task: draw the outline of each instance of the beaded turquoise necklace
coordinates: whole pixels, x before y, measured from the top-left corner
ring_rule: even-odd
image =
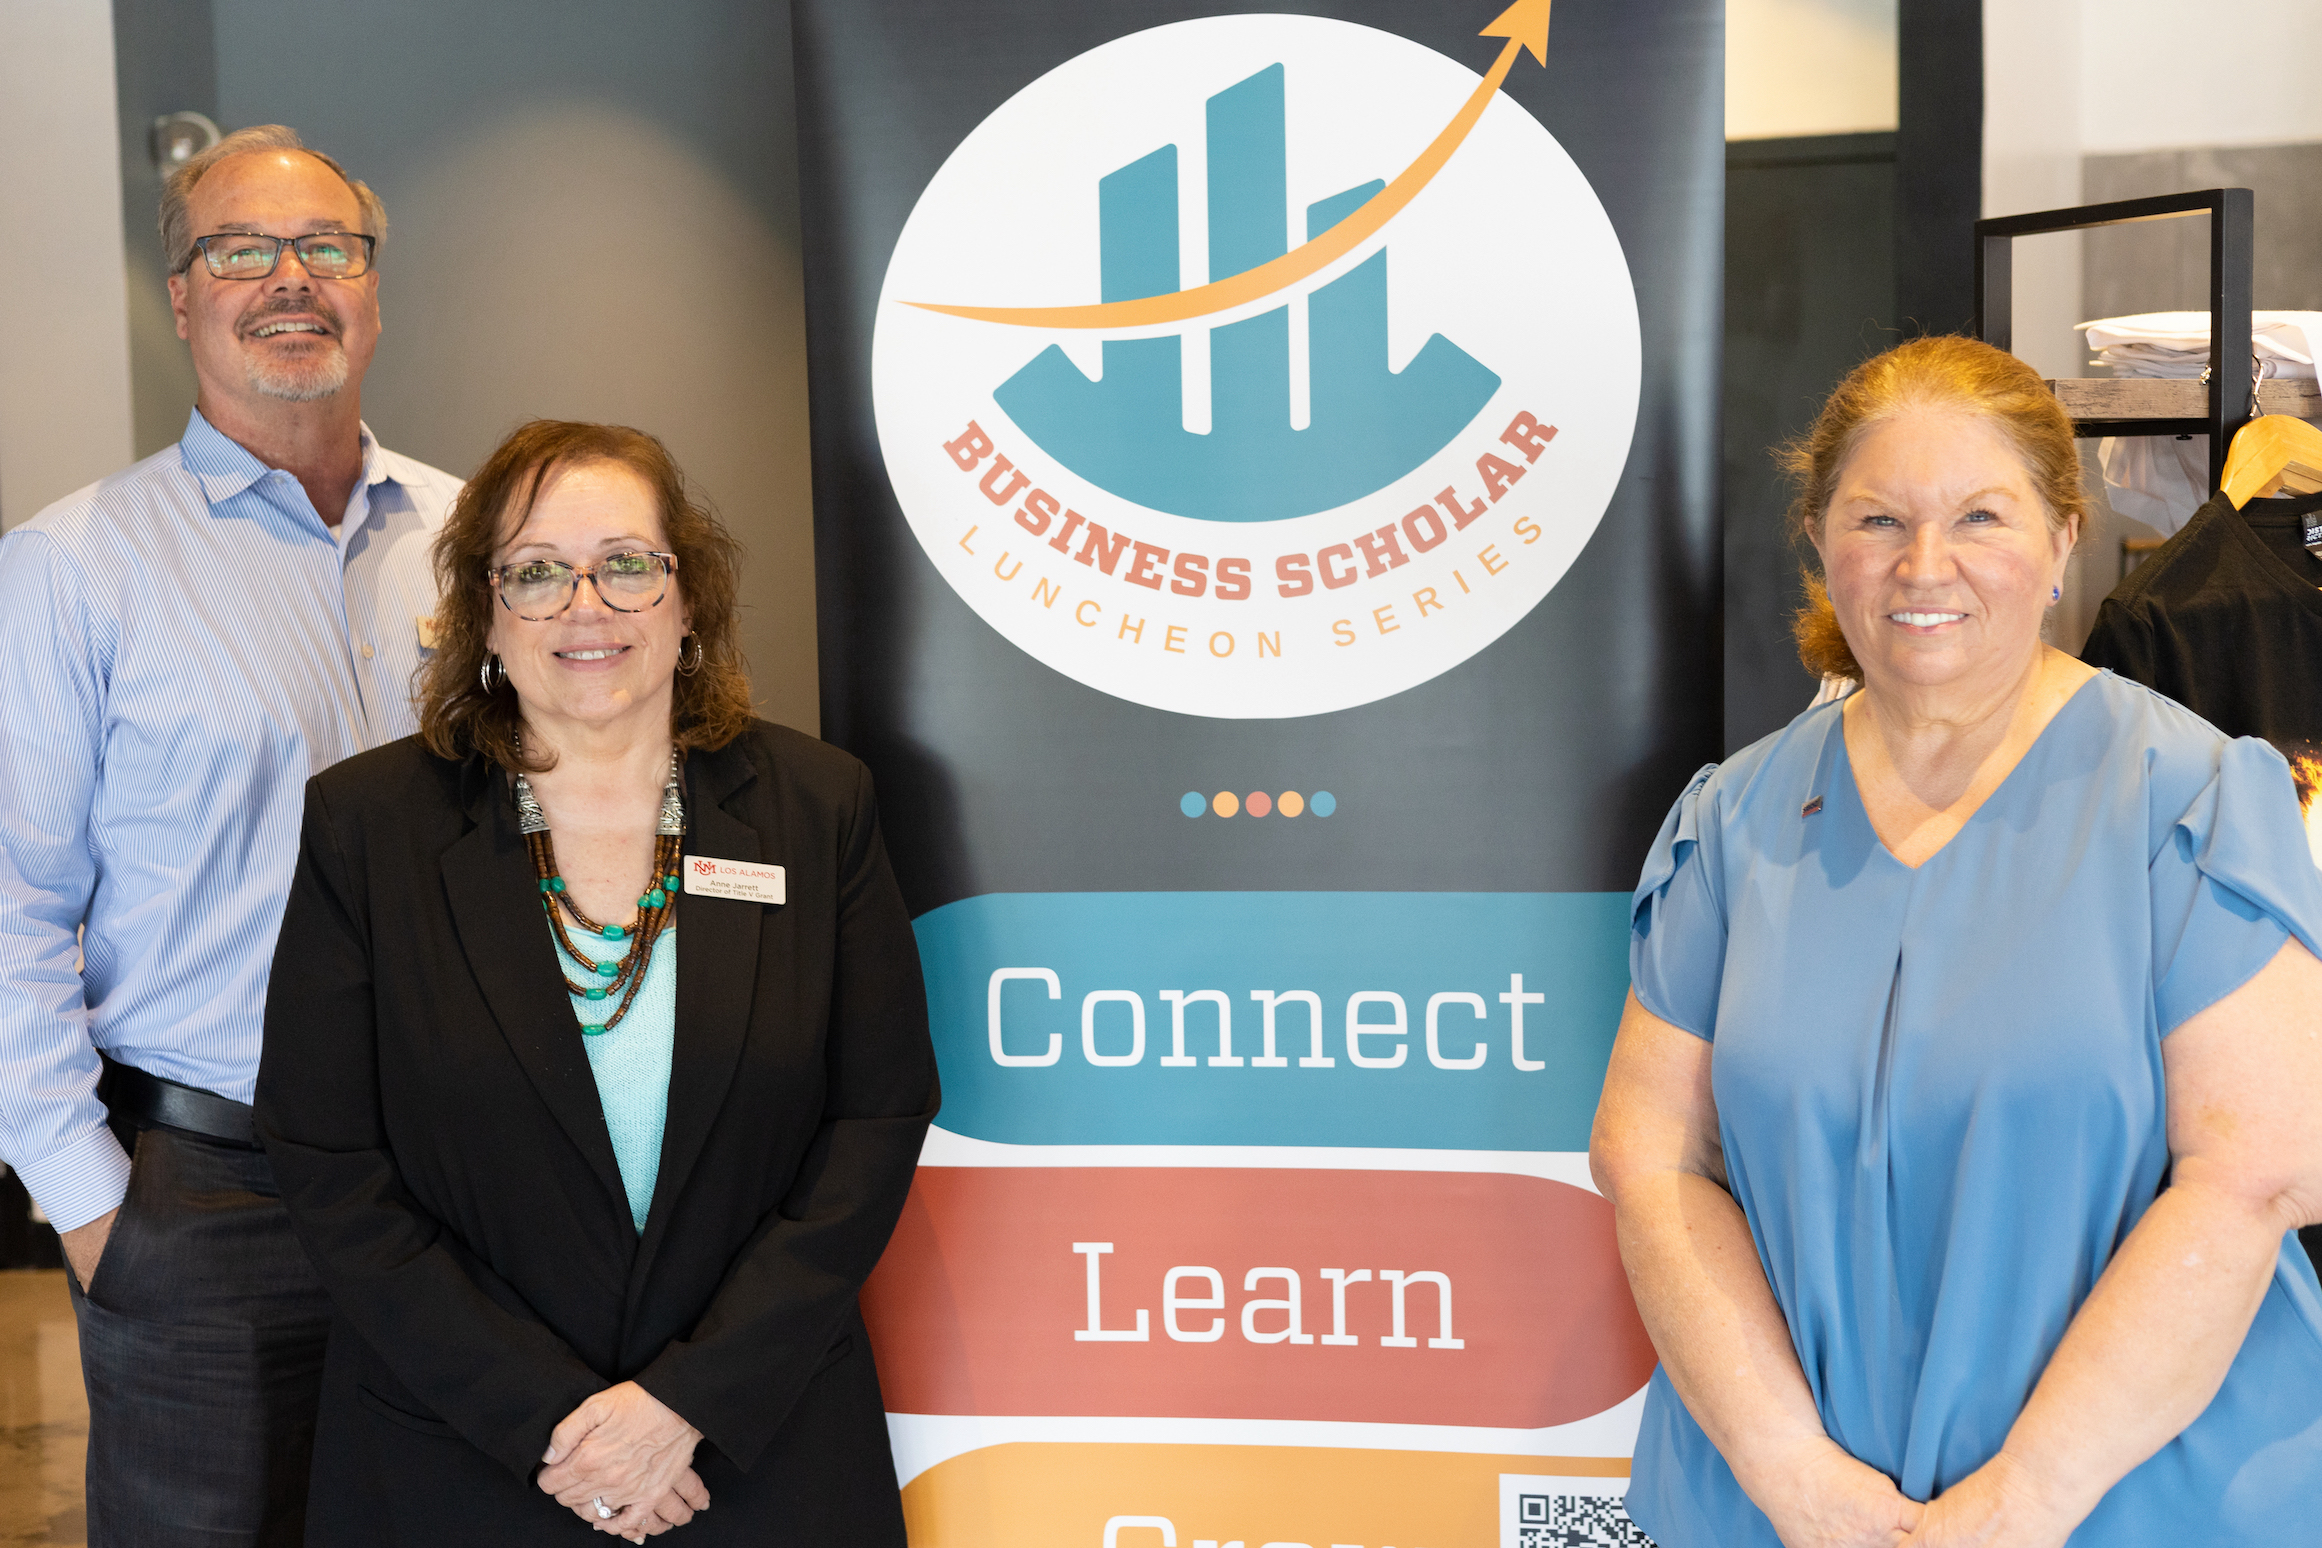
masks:
[[[543,905],[558,946],[592,981],[581,983],[565,978],[570,996],[583,1002],[602,1002],[618,993],[618,1004],[601,1024],[581,1026],[585,1035],[601,1035],[616,1026],[628,1013],[645,979],[658,938],[671,924],[681,881],[679,864],[685,817],[680,788],[683,754],[674,747],[657,827],[653,877],[637,901],[638,915],[630,926],[595,922],[576,905],[557,867],[549,826],[525,775],[517,774],[514,785],[520,828],[532,858]],[[623,943],[618,958],[606,960],[581,952],[565,926],[566,914],[595,940]]]

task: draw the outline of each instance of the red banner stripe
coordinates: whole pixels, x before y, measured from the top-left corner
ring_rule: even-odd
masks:
[[[1611,1407],[1643,1386],[1655,1362],[1618,1261],[1609,1206],[1586,1190],[1533,1177],[1483,1173],[1167,1168],[941,1168],[920,1170],[890,1248],[862,1294],[890,1410],[907,1413],[1257,1418],[1532,1428],[1578,1420]],[[1089,1320],[1093,1263],[1098,1321]]]

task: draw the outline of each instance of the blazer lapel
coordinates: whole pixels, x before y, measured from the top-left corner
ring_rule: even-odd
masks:
[[[701,1153],[730,1086],[748,1030],[759,963],[761,929],[766,905],[692,895],[678,906],[675,1035],[661,1158],[644,1239],[631,1284],[639,1283],[659,1245],[670,1212]],[[752,862],[763,861],[761,833],[726,809],[756,777],[742,740],[715,752],[697,752],[687,759],[687,832],[681,853]]]
[[[548,928],[541,915],[537,882],[500,774],[474,760],[483,777],[473,779],[467,812],[474,827],[443,854],[441,868],[455,927],[472,973],[516,1058],[627,1224],[629,1213],[599,1094]]]

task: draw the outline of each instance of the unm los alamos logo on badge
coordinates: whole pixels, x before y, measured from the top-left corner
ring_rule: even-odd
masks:
[[[1614,230],[1586,180],[1552,136],[1498,87],[1521,48],[1511,35],[1488,76],[1391,33],[1322,18],[1254,14],[1184,22],[1117,39],[1057,67],[1006,102],[959,145],[918,201],[888,267],[874,346],[874,399],[886,466],[907,520],[943,576],[993,628],[1046,664],[1092,687],[1151,707],[1226,718],[1284,718],[1360,705],[1432,679],[1486,646],[1533,608],[1567,570],[1600,520],[1626,458],[1638,396],[1639,342],[1633,290]]]

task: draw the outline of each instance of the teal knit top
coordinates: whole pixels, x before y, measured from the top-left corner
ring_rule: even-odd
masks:
[[[585,1035],[583,1040],[598,1089],[611,1141],[636,1228],[642,1233],[650,1211],[662,1146],[674,1042],[676,925],[672,924],[658,936],[644,979],[626,1017],[608,1031],[598,1031],[614,1002],[573,1000],[573,1008]]]

